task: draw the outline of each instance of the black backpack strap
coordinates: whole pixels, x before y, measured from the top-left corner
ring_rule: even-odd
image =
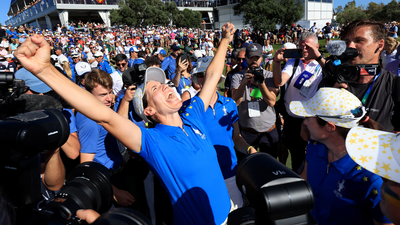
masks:
[[[287,114],[287,112],[284,105],[284,98],[286,90],[286,87],[288,87],[290,84],[294,75],[295,71],[296,71],[300,61],[301,60],[297,58],[295,61],[292,72],[292,74],[289,79],[286,83],[287,86],[285,87],[285,85],[280,88],[280,98],[277,105],[279,109],[278,110],[281,114],[286,116]]]

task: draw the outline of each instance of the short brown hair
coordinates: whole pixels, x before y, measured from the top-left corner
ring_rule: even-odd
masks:
[[[356,32],[358,28],[366,26],[370,27],[373,34],[374,41],[377,42],[380,40],[385,40],[387,35],[387,32],[383,23],[372,20],[355,20],[348,25],[344,28],[341,34],[341,39],[344,40],[347,36],[352,34]]]
[[[105,88],[112,89],[113,85],[113,82],[111,76],[106,72],[102,70],[98,69],[93,69],[92,71],[87,73],[85,76],[85,89],[90,92],[92,92],[93,89],[99,85],[103,86]]]

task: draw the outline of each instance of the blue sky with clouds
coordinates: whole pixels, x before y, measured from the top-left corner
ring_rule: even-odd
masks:
[[[0,0],[1,4],[0,5],[0,23],[3,24],[8,19],[7,14],[11,0]],[[344,7],[344,5],[350,0],[333,0],[334,4],[334,8],[335,8],[340,5]],[[368,5],[369,1],[360,0],[356,0],[357,7],[359,4]],[[392,0],[382,0],[380,1],[376,1],[378,4],[378,2],[382,2],[385,4],[386,4]]]

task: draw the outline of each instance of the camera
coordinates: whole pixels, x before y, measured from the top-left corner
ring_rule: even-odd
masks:
[[[9,72],[0,72],[0,104],[7,103],[11,103],[14,99],[19,97],[20,95],[26,91],[25,82],[22,80],[15,79],[14,74],[15,73]]]
[[[76,211],[80,209],[92,209],[100,213],[100,214],[105,212],[112,206],[113,192],[110,180],[110,173],[106,167],[96,162],[85,162],[80,164],[75,168],[71,172],[66,180],[66,183],[51,201],[42,210],[33,213],[33,218],[30,223],[34,225],[45,224],[80,224],[80,219],[76,215]]]
[[[140,63],[142,64],[135,64],[133,67],[129,68],[123,72],[122,77],[123,82],[125,86],[129,86],[134,84],[134,85],[138,86],[144,82],[144,79],[147,67],[146,64]]]
[[[237,166],[236,181],[238,187],[249,201],[251,208],[246,207],[233,211],[228,217],[228,225],[263,224],[278,224],[282,225],[301,224],[306,225],[317,224],[313,217],[308,213],[313,209],[314,203],[314,198],[312,190],[308,183],[284,165],[267,153],[257,153],[246,156]]]
[[[263,70],[259,67],[251,67],[250,69],[249,67],[248,73],[253,74],[254,76],[253,78],[256,84],[261,84],[263,83],[265,78],[264,79]]]
[[[331,41],[326,47],[331,56],[327,57],[326,60],[325,66],[323,69],[328,78],[332,81],[340,83],[357,83],[361,76],[366,75],[377,75],[380,71],[380,66],[377,64],[368,64],[352,65],[348,63],[349,60],[358,56],[358,50],[354,48],[347,47],[345,42],[340,40],[335,41]]]

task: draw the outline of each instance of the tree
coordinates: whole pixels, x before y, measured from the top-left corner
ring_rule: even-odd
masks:
[[[185,8],[184,10],[180,12],[179,18],[178,21],[175,22],[176,26],[181,27],[200,27],[202,21],[202,17],[201,13],[197,11],[193,11],[189,9]]]
[[[346,24],[347,21],[353,21],[359,19],[366,19],[368,18],[366,13],[363,8],[363,6],[360,6],[356,7],[356,4],[354,0],[352,1],[347,3],[344,8],[340,13],[337,13],[336,20],[337,23],[342,24]]]
[[[126,0],[119,2],[119,9],[111,11],[110,16],[111,23],[116,24],[121,24],[130,26],[141,25],[145,26],[154,24],[161,25],[166,25],[175,18],[176,20],[176,15],[173,15],[177,12],[179,13],[175,3],[164,5],[161,1],[157,0]]]
[[[234,16],[243,15],[243,20],[244,24],[250,24],[253,29],[258,30],[271,31],[276,29],[276,24],[284,25],[289,24],[296,22],[302,18],[303,14],[303,3],[299,0],[240,0],[238,4],[234,6]]]

